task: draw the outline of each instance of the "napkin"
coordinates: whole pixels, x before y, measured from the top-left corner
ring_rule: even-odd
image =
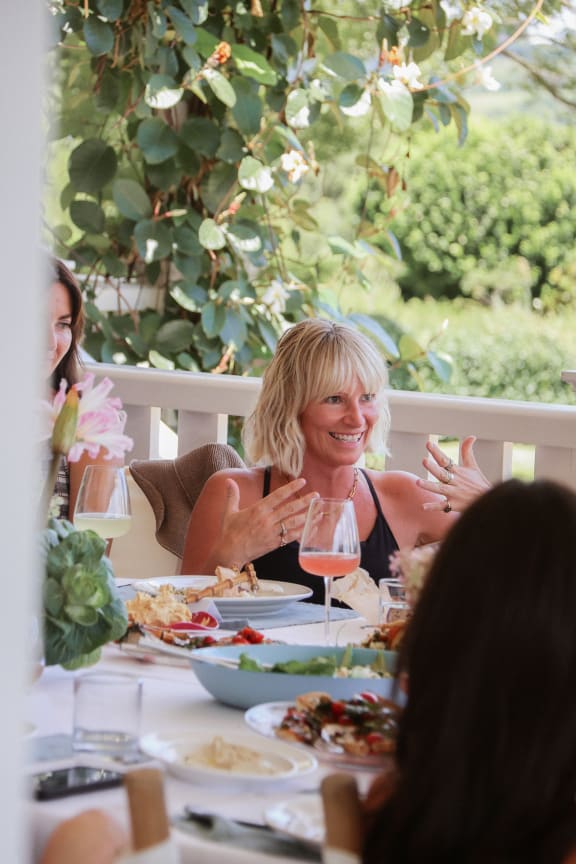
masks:
[[[345,603],[367,620],[369,624],[378,624],[379,616],[379,589],[366,570],[359,567],[348,575],[334,580],[332,587],[332,597]]]
[[[280,836],[267,826],[250,825],[213,814],[205,814],[188,810],[173,821],[173,827],[194,835],[200,839],[230,845],[234,847],[311,862],[321,862],[320,852],[292,838]]]

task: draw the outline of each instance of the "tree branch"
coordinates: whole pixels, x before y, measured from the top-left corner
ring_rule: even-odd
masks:
[[[505,50],[501,54],[511,60],[524,69],[536,83],[552,95],[556,100],[570,108],[576,109],[576,101],[564,96],[559,87],[544,75],[538,69],[523,58],[511,51]]]

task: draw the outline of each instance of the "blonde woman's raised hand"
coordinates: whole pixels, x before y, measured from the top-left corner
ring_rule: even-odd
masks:
[[[219,548],[225,547],[227,559],[233,557],[234,563],[240,566],[277,548],[300,538],[310,501],[318,494],[314,492],[301,494],[306,484],[305,479],[299,478],[280,487],[253,505],[240,509],[240,494],[238,483],[229,477],[226,481],[226,500],[222,515]]]
[[[473,451],[476,436],[468,436],[461,442],[459,463],[457,464],[435,444],[429,441],[426,445],[429,455],[423,459],[423,465],[436,480],[417,480],[418,486],[438,495],[436,500],[424,504],[423,508],[429,510],[441,510],[447,513],[454,511],[461,512],[476,498],[492,486],[479,467]]]

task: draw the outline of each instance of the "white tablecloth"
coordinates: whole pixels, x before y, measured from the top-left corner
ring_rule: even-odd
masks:
[[[124,656],[116,646],[107,647],[97,669],[130,672],[141,676],[144,682],[142,729],[143,735],[154,732],[163,736],[178,735],[198,726],[229,737],[237,730],[246,731],[242,711],[217,703],[199,683],[191,669],[163,664],[145,664]],[[246,790],[236,784],[204,786],[183,782],[167,774],[165,787],[168,812],[172,817],[188,805],[224,816],[262,823],[264,810],[274,802],[317,792],[321,777],[332,769],[325,763],[311,774],[267,787],[265,791]],[[73,678],[77,673],[67,672],[58,667],[50,667],[30,689],[27,722],[31,726],[30,743],[34,746],[34,737],[72,732]],[[32,845],[32,861],[37,861],[48,835],[58,822],[85,809],[97,807],[108,811],[127,826],[129,821],[126,795],[122,787],[105,791],[73,796],[47,802],[29,802]],[[183,864],[271,864],[287,864],[295,859],[266,855],[203,841],[175,829],[174,834],[181,849]],[[296,644],[322,644],[322,624],[311,624],[297,627],[279,628],[269,631],[269,637]],[[342,643],[342,628],[358,637],[361,621],[356,621],[334,623],[334,632],[338,632]],[[40,763],[29,763],[28,772],[71,763],[70,758]],[[366,786],[370,775],[357,774],[361,788]],[[75,760],[78,764],[88,763],[83,755]]]

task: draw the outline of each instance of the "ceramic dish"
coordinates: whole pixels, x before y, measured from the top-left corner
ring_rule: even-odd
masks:
[[[321,797],[309,795],[278,802],[265,810],[264,818],[269,827],[281,834],[288,836],[314,848],[319,849],[323,843],[325,831],[323,807]]]
[[[220,615],[225,619],[244,617],[254,618],[260,615],[267,615],[282,611],[288,604],[306,599],[312,595],[312,590],[304,586],[287,582],[268,580],[261,580],[258,592],[241,596],[223,597],[212,597]],[[183,589],[188,588],[201,589],[216,582],[216,578],[212,576],[173,576],[146,580],[142,587],[154,590],[165,584],[173,585],[177,589]]]
[[[346,650],[342,647],[334,647],[268,644],[219,646],[200,649],[190,656],[190,663],[199,681],[215,698],[226,704],[241,708],[248,708],[263,702],[292,699],[301,694],[310,691],[324,691],[334,698],[344,699],[352,697],[361,690],[370,690],[381,696],[390,697],[394,683],[394,678],[336,678],[323,675],[294,674],[246,671],[237,669],[236,662],[242,653],[266,665],[293,660],[305,661],[318,657],[336,657],[339,661]],[[396,652],[381,652],[371,649],[354,648],[352,657],[355,664],[368,665],[374,662],[379,654],[384,656],[386,667],[393,673],[396,661]],[[231,665],[220,665],[230,661]]]
[[[148,735],[141,739],[140,746],[143,752],[165,764],[169,772],[183,780],[204,784],[233,783],[254,785],[258,786],[287,781],[307,774],[317,769],[317,760],[311,753],[307,753],[278,740],[268,742],[263,746],[260,738],[252,733],[239,733],[235,730],[229,734],[223,733],[219,736],[204,730],[198,730],[181,736],[167,737]],[[259,757],[259,767],[227,767],[231,747],[247,748]],[[216,752],[223,757],[218,760],[221,767],[205,762],[202,754],[210,747],[217,747]],[[219,737],[223,741],[215,741]]]

